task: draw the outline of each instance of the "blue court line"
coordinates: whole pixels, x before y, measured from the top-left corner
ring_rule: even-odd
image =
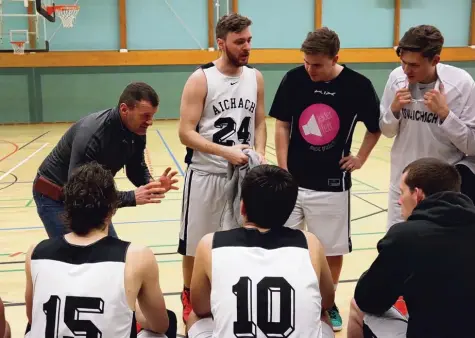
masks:
[[[185,175],[183,170],[181,167],[181,166],[174,155],[164,138],[158,129],[156,129],[156,131],[162,142],[166,148],[169,154],[175,163],[182,176],[184,176]]]
[[[127,224],[148,223],[157,223],[176,222],[180,222],[180,219],[169,219],[165,220],[151,220],[133,221],[113,222],[114,226],[117,225]],[[25,230],[42,229],[45,227],[41,226],[29,226],[31,227],[26,227],[6,228],[0,228],[0,231],[6,231]]]

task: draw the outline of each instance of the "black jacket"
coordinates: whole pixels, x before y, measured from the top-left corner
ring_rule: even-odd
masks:
[[[39,168],[38,173],[53,182],[61,186],[65,184],[73,169],[88,162],[96,161],[111,171],[114,175],[125,166],[125,172],[130,181],[137,187],[149,183],[152,179],[144,158],[144,152],[146,144],[146,138],[131,132],[123,125],[117,107],[88,115],[72,125],[45,159]],[[120,207],[136,205],[134,191],[120,192]]]
[[[443,192],[431,196],[423,200],[415,209],[407,221],[394,225],[377,245],[379,255],[369,269],[362,276],[358,282],[355,291],[355,301],[363,312],[378,315],[384,313],[394,304],[399,296],[403,296],[406,302],[409,314],[407,337],[453,338],[458,337],[475,337],[471,323],[475,315],[475,207],[470,199],[462,194],[451,192]]]

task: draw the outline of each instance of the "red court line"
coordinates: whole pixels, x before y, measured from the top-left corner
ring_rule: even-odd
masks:
[[[14,146],[15,149],[13,151],[6,155],[1,158],[0,157],[0,162],[4,160],[15,153],[19,150],[19,148],[17,144],[6,140],[0,140],[2,142],[8,143]]]
[[[17,256],[21,254],[23,254],[23,252],[17,252],[12,254],[8,257],[13,257]]]

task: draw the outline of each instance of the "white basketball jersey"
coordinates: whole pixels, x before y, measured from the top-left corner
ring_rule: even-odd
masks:
[[[317,277],[312,265],[305,235],[300,231],[285,227],[262,233],[255,229],[239,228],[214,234],[212,254],[212,267],[211,308],[215,325],[213,337],[253,337],[318,338],[322,337],[321,309],[321,296]]]
[[[128,307],[124,284],[125,257],[129,243],[110,237],[106,237],[89,246],[75,246],[66,242],[63,237],[42,241],[34,250],[31,262],[31,270],[34,287],[32,321],[29,337],[55,338],[60,337],[106,337],[123,338],[136,337],[135,317],[133,311]]]
[[[222,74],[212,62],[201,67],[206,77],[207,83],[207,94],[202,115],[197,127],[198,133],[209,141],[226,146],[231,146],[239,144],[247,144],[253,147],[255,134],[255,117],[257,105],[257,82],[255,70],[248,66],[242,67],[242,74],[237,77],[232,77]],[[185,161],[193,169],[212,173],[223,174],[227,172],[228,162],[222,157],[187,148],[187,153]]]

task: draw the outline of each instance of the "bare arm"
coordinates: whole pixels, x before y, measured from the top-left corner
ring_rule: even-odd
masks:
[[[362,144],[359,150],[357,155],[361,160],[363,164],[364,164],[377,143],[381,135],[381,132],[377,132],[371,133],[370,131],[366,131]]]
[[[335,297],[335,293],[334,286],[330,270],[325,254],[324,249],[322,245],[315,235],[307,232],[304,232],[306,236],[310,255],[313,266],[318,278],[320,285],[319,285],[322,298],[322,308],[325,310],[330,309],[334,304]]]
[[[287,163],[288,157],[288,151],[290,135],[290,123],[284,121],[276,120],[275,131],[275,138],[276,152],[277,162],[278,166],[288,171]]]
[[[207,84],[205,76],[201,70],[198,70],[192,74],[186,83],[183,91],[180,110],[179,133],[179,137],[182,144],[190,148],[206,153],[214,154],[222,157],[225,150],[224,146],[208,141],[197,132],[196,128],[201,117],[207,92]]]
[[[0,297],[0,337],[5,337],[6,327],[5,310],[4,305]]]
[[[209,234],[204,236],[198,245],[196,253],[191,284],[191,301],[193,310],[198,317],[206,317],[211,316],[211,306],[210,302],[211,290],[211,250],[213,234]]]
[[[257,83],[258,87],[257,98],[257,106],[255,120],[255,150],[263,156],[265,156],[267,136],[267,133],[265,117],[265,106],[264,81],[262,73],[256,70]]]
[[[26,252],[25,265],[26,283],[25,294],[25,298],[26,312],[29,325],[30,324],[32,323],[32,318],[33,296],[33,287],[31,271],[31,257],[34,250],[35,246],[31,246],[27,253]]]
[[[137,302],[139,306],[138,312],[140,318],[140,312],[145,318],[147,323],[139,322],[146,328],[157,333],[164,333],[168,330],[169,322],[164,299],[159,283],[159,273],[158,266],[153,253],[149,248],[143,248],[134,263],[139,264],[139,272],[142,278],[142,284],[137,296]]]

